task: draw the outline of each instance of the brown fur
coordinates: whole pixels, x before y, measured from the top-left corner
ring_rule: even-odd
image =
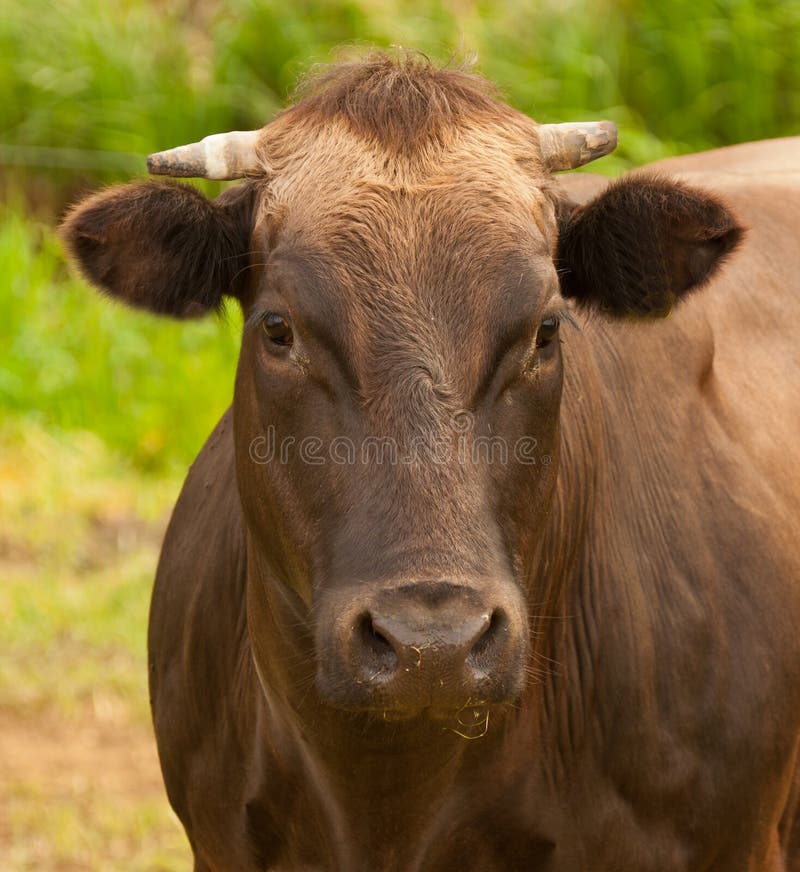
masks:
[[[669,168],[687,179],[636,173],[613,185],[592,178],[551,179],[536,156],[536,124],[495,100],[487,86],[462,70],[438,70],[422,58],[377,58],[327,71],[262,133],[260,174],[212,205],[174,185],[122,187],[78,207],[66,223],[66,241],[90,280],[127,301],[174,314],[215,306],[222,292],[238,297],[246,315],[234,401],[189,474],[167,534],[153,598],[149,643],[153,714],[167,790],[190,838],[197,870],[383,872],[538,870],[542,872],[777,872],[795,857],[796,751],[800,720],[800,564],[797,352],[800,186],[736,176],[736,157],[694,156]],[[252,446],[271,429],[278,444],[391,437],[402,450],[421,438],[455,448],[454,422],[466,410],[473,417],[466,441],[535,439],[534,464],[423,456],[411,463],[258,461]],[[260,327],[270,311],[292,321],[293,346],[274,345]],[[537,342],[543,322],[575,302],[574,323],[547,345]],[[729,202],[750,228],[747,244],[719,271],[742,234]],[[690,297],[666,320],[637,319]],[[746,166],[757,164],[766,144],[748,149]]]
[[[319,68],[299,86],[296,96],[297,106],[290,114],[293,119],[311,118],[316,124],[342,118],[362,138],[375,141],[389,152],[410,153],[431,141],[442,142],[449,140],[454,129],[468,127],[478,118],[501,121],[513,115],[508,107],[498,101],[496,87],[465,68],[439,67],[422,55],[403,53],[393,56],[377,53],[369,57]]]

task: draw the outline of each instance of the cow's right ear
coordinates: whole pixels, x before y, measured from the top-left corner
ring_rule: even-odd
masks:
[[[170,181],[146,181],[111,188],[88,198],[72,209],[61,226],[61,236],[68,251],[87,280],[104,292],[134,306],[181,318],[198,316],[219,308],[224,294],[237,296],[248,262],[255,187],[247,182],[228,189],[213,202],[193,187]]]

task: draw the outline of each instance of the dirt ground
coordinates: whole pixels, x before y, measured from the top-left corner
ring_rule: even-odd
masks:
[[[191,868],[187,842],[167,803],[151,732],[120,723],[112,711],[94,712],[84,712],[71,723],[46,715],[32,719],[0,711],[0,871],[11,872],[34,869],[73,872],[98,869],[175,870]]]
[[[143,732],[121,732],[112,724],[87,719],[84,723],[71,725],[69,729],[47,717],[35,722],[20,719],[9,713],[0,713],[0,771],[5,784],[30,782],[55,795],[78,795],[100,790],[112,800],[146,796],[161,797],[163,789],[153,738]]]

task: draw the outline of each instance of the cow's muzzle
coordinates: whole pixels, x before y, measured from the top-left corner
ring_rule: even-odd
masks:
[[[346,709],[369,710],[396,717],[413,715],[424,710],[445,715],[470,705],[514,700],[523,687],[527,650],[527,622],[522,596],[512,584],[476,586],[439,580],[385,585],[370,593],[361,588],[329,597],[319,615],[317,638],[317,683],[322,696],[333,706]]]

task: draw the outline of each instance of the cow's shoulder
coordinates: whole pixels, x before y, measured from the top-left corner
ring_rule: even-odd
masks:
[[[237,856],[236,868],[251,869],[252,858],[246,831],[245,810],[250,790],[244,768],[230,765],[254,739],[261,701],[247,636],[246,603],[246,551],[243,521],[235,477],[231,410],[221,418],[189,471],[166,534],[152,599],[149,630],[150,696],[161,764],[169,798],[187,829],[207,831],[210,838],[227,839],[230,856]],[[225,801],[215,811],[208,807],[208,797],[225,796]],[[230,839],[230,833],[239,833],[240,838]]]

